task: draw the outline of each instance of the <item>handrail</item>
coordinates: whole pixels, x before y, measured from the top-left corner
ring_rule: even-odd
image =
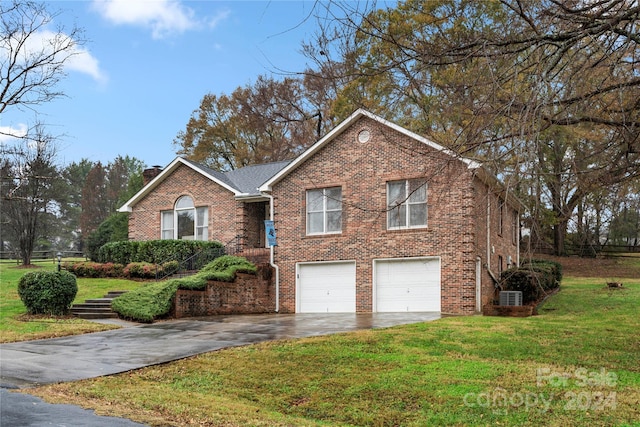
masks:
[[[210,248],[199,252],[186,259],[178,260],[174,257],[155,264],[156,272],[156,281],[162,280],[172,275],[179,274],[184,274],[184,272],[196,270],[204,266],[205,262],[210,262],[211,260],[223,255],[237,255],[241,254],[251,261],[258,263],[267,261],[262,259],[268,256],[268,249],[264,248],[246,248],[242,241],[243,235],[237,235],[218,248]],[[160,268],[165,262],[178,261],[179,265],[177,271],[161,275]],[[216,255],[210,253],[219,251]]]
[[[209,262],[214,259],[225,254],[225,247],[218,247],[216,248],[207,248],[196,253],[185,259],[179,260],[175,258],[166,260],[161,263],[155,263],[156,273],[156,281],[162,280],[172,275],[179,274],[184,274],[184,272],[196,270],[200,268],[205,264],[205,260]],[[170,272],[161,276],[159,269],[165,262],[178,261],[178,270]]]

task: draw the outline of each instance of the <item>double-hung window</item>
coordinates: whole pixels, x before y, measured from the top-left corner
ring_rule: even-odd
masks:
[[[183,196],[177,200],[173,210],[165,211],[161,211],[161,239],[199,240],[208,241],[208,211],[207,207],[200,207],[196,208],[192,198],[188,196]]]
[[[308,190],[306,194],[307,222],[307,234],[312,235],[341,233],[342,229],[342,194],[341,187],[333,187],[328,188]]]
[[[423,228],[427,226],[427,186],[424,180],[413,179],[407,180],[392,181],[387,183],[387,229]]]

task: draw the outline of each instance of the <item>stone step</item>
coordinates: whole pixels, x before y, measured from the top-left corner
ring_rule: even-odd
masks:
[[[110,291],[103,297],[106,298],[114,298],[126,293],[128,291]]]
[[[112,318],[118,318],[118,315],[110,309],[106,310],[94,309],[86,309],[78,308],[76,309],[72,309],[72,314],[77,317],[83,319],[91,319]]]
[[[98,312],[88,312],[74,313],[74,317],[75,316],[81,319],[117,319],[118,317],[117,313],[116,313],[112,311],[108,312],[104,312],[106,313]]]
[[[71,309],[73,313],[112,313],[111,307],[91,307],[75,306]]]
[[[71,312],[74,316],[85,319],[117,318],[118,317],[117,313],[113,312],[111,308],[111,303],[113,299],[127,292],[125,291],[109,291],[103,298],[87,299],[84,303],[74,304],[71,308]]]
[[[85,300],[85,304],[103,304],[110,305],[113,299],[114,298],[98,298],[94,299],[89,299]]]
[[[111,303],[110,301],[102,302],[95,302],[95,300],[87,300],[85,301],[87,302],[83,303],[74,304],[72,308],[81,308],[85,309],[94,308],[100,309],[104,308],[106,309],[111,309]]]

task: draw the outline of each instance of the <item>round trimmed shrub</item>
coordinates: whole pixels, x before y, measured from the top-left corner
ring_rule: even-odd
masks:
[[[67,271],[54,272],[46,271],[41,271],[37,272],[30,272],[22,276],[18,283],[18,293],[29,314],[63,315],[67,314],[76,295],[78,290],[75,276]]]

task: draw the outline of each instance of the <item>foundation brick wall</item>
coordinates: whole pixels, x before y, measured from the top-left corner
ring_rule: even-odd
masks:
[[[475,183],[477,179],[464,163],[368,118],[361,118],[282,180],[274,185],[275,222],[278,238],[276,261],[280,268],[280,307],[282,312],[295,312],[296,263],[305,261],[356,260],[356,311],[361,312],[372,311],[373,259],[386,258],[434,256],[441,259],[441,307],[443,313],[468,314],[475,312],[476,259],[478,255],[476,222],[478,213]],[[407,230],[386,230],[386,183],[398,179],[424,179],[427,184],[428,228]],[[342,186],[342,233],[333,235],[306,236],[306,189]],[[357,133],[364,128],[371,132],[371,139],[366,143],[357,142]]]
[[[210,281],[207,285],[205,290],[178,290],[174,300],[172,314],[174,318],[205,316],[228,314],[248,314],[269,313],[275,311],[275,288],[271,266],[263,265],[259,267],[258,275],[238,273],[234,282],[226,282]]]

